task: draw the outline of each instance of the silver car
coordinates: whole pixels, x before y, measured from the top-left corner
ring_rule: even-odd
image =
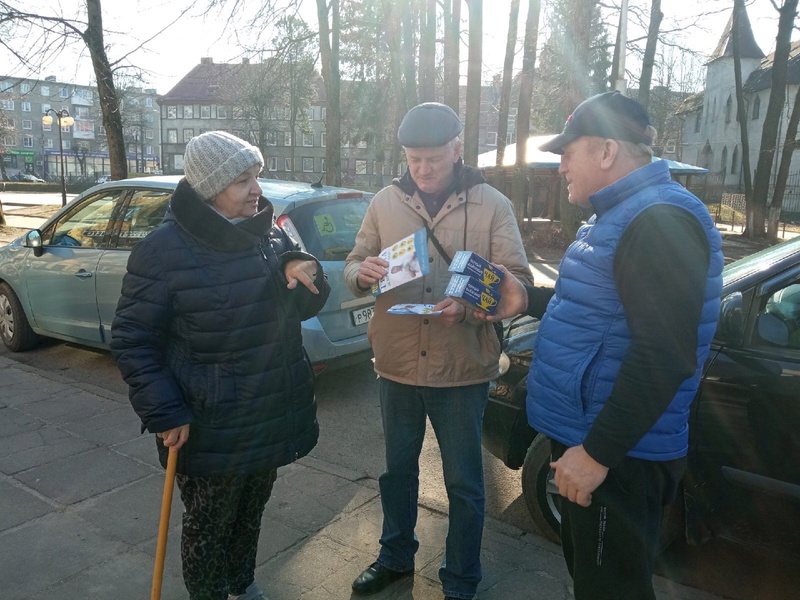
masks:
[[[48,220],[43,225],[0,249],[0,337],[11,351],[22,351],[34,347],[42,335],[95,347],[108,348],[111,327],[130,250],[162,221],[180,176],[158,176],[109,182],[94,187],[77,197]],[[368,359],[372,356],[366,336],[367,324],[373,313],[374,301],[372,297],[357,299],[349,291],[343,281],[344,260],[352,248],[372,195],[356,190],[266,179],[260,179],[263,194],[274,204],[277,222],[321,261],[331,286],[331,293],[322,311],[315,317],[302,323],[304,345],[317,373]]]

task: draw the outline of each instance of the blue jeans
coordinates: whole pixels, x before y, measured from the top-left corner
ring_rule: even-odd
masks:
[[[378,382],[386,449],[386,471],[379,480],[384,519],[378,563],[397,572],[414,569],[414,557],[419,545],[414,530],[417,522],[419,479],[419,460],[428,416],[435,432],[441,453],[444,479],[449,501],[449,525],[444,558],[439,573],[445,595],[468,600],[472,598],[481,579],[480,551],[484,521],[485,503],[481,443],[482,418],[488,399],[488,384],[448,388],[417,387],[401,384],[382,378]]]

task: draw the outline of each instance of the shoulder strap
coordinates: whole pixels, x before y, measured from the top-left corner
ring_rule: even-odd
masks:
[[[427,222],[423,222],[426,231],[429,238],[440,255],[443,258],[447,265],[451,264],[452,260],[442,246],[438,239],[435,235],[432,229],[428,226]]]

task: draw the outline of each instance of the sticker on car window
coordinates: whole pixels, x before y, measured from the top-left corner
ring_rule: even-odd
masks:
[[[315,223],[321,236],[330,235],[336,233],[336,228],[332,216],[328,214],[329,215],[315,215],[314,218]]]

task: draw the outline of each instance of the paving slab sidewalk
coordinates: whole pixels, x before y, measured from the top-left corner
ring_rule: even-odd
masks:
[[[0,540],[0,596],[5,600],[85,600],[89,599],[140,600],[149,597],[164,475],[156,460],[152,437],[139,435],[139,424],[125,397],[87,384],[76,384],[62,374],[46,372],[0,357]],[[350,582],[375,558],[381,526],[381,509],[376,480],[315,458],[307,458],[281,470],[264,517],[258,557],[257,577],[271,600],[330,600],[351,598]],[[483,545],[484,578],[479,589],[480,600],[541,599],[554,600],[571,599],[570,582],[558,547],[543,539],[496,520],[487,519]],[[414,577],[372,597],[378,599],[442,600],[438,574],[447,527],[446,506],[421,506],[417,533],[421,543]],[[176,600],[188,597],[182,583],[179,550],[181,504],[176,493],[173,504],[162,599]],[[657,577],[658,599],[707,600],[716,597]]]

